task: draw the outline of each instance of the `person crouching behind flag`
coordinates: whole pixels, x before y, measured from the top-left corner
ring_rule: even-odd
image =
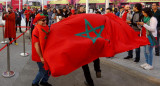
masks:
[[[52,86],[52,85],[48,83],[49,75],[50,72],[45,70],[43,67],[45,62],[44,58],[43,57],[43,51],[44,47],[43,47],[45,43],[46,37],[43,36],[46,36],[45,32],[44,34],[43,31],[46,32],[44,31],[48,32],[45,30],[49,30],[49,28],[46,24],[47,20],[46,22],[46,16],[43,15],[45,14],[37,14],[33,22],[34,24],[37,23],[33,31],[32,36],[32,60],[36,62],[37,62],[37,63],[39,70],[35,78],[32,83],[32,86],[39,86],[39,83],[44,86]],[[42,40],[45,42],[40,41]],[[44,37],[44,39],[42,38]]]

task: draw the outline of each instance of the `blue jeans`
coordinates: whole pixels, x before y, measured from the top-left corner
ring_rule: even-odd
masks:
[[[149,45],[145,45],[147,46],[144,46],[144,54],[146,59],[146,63],[150,65],[152,65],[153,57],[153,46]]]
[[[43,83],[48,82],[49,76],[49,71],[47,71],[43,68],[44,64],[41,62],[37,62],[37,64],[39,68],[38,74],[37,74],[35,79],[33,80],[33,84],[39,84],[40,80],[42,81],[40,82],[45,82]]]

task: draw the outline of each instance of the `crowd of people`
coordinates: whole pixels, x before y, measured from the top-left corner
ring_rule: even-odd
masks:
[[[135,4],[132,12],[129,5],[124,6],[126,7],[121,7],[120,10],[121,11],[115,12],[115,16],[116,15],[120,17],[125,21],[136,31],[138,36],[143,37],[147,37],[149,40],[151,44],[146,46],[144,46],[144,54],[146,59],[146,63],[142,64],[141,67],[147,70],[149,70],[153,69],[153,67],[152,63],[154,55],[153,54],[153,49],[155,46],[155,55],[158,56],[159,56],[159,43],[160,27],[160,11],[158,9],[158,5],[157,3],[153,3],[152,6],[152,8],[142,8],[144,7],[140,4],[139,3]],[[141,51],[140,47],[136,49],[135,48],[136,54],[135,61],[133,62],[139,62],[141,57],[140,54]],[[129,51],[128,52],[128,56],[123,59],[128,59],[133,58],[133,50]],[[110,10],[109,8],[108,10]]]
[[[47,82],[49,77],[48,72],[44,70],[43,65],[44,60],[38,42],[39,42],[37,32],[38,28],[44,28],[44,27],[48,29],[51,25],[60,21],[68,17],[73,15],[85,13],[85,7],[81,6],[80,6],[76,9],[75,9],[71,6],[67,7],[69,8],[64,7],[63,9],[57,9],[45,6],[44,5],[44,9],[40,8],[41,9],[32,8],[28,7],[20,12],[19,12],[17,8],[15,12],[13,12],[11,7],[8,8],[8,12],[3,12],[3,17],[2,15],[3,20],[6,20],[5,38],[9,38],[11,42],[13,37],[14,40],[16,36],[17,26],[20,26],[18,31],[22,33],[21,26],[21,22],[22,18],[25,18],[26,24],[26,28],[28,25],[31,29],[32,37],[32,49],[33,47],[32,53],[34,57],[35,55],[34,61],[36,61],[40,70],[39,71],[36,77],[33,81],[32,86],[39,86],[39,81],[41,85],[48,86],[53,86]],[[157,3],[153,3],[151,8],[145,8],[140,4],[138,3],[134,5],[133,9],[131,9],[130,5],[126,5],[119,8],[114,8],[114,10],[111,8],[107,8],[105,12],[108,13],[112,13],[119,17],[129,25],[136,31],[138,36],[142,37],[146,37],[150,40],[150,45],[148,45],[144,46],[144,54],[147,62],[141,65],[140,66],[145,69],[148,70],[154,69],[152,63],[154,55],[153,54],[153,48],[155,48],[155,55],[159,57],[159,46],[160,26],[160,12],[158,9],[158,5]],[[94,86],[94,83],[91,77],[88,65],[89,64],[82,66],[86,80],[85,84],[89,86]],[[94,66],[97,78],[101,78],[100,60],[96,59],[94,62]],[[135,48],[136,54],[136,56],[134,62],[139,62],[141,57],[140,54],[141,50],[140,47],[136,49]],[[129,59],[133,58],[133,50],[129,50],[131,51],[128,51],[128,56],[123,59]],[[95,13],[98,14],[102,14],[101,10],[96,9]],[[11,26],[13,29],[14,25],[16,26],[15,30],[11,30]],[[34,23],[38,24],[36,27]],[[15,43],[17,45],[16,40]],[[48,27],[45,26],[48,25]],[[37,52],[37,54],[34,53]],[[28,29],[27,27],[26,30]]]

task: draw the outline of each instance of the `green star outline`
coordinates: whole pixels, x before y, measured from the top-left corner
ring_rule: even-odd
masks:
[[[101,35],[102,32],[104,28],[104,25],[98,26],[100,27],[93,28],[91,24],[89,23],[90,22],[85,19],[85,27],[86,31],[81,33],[76,34],[76,36],[79,36],[91,39],[93,41],[93,45],[95,43],[98,38],[102,38]],[[89,33],[91,32],[93,32],[98,36],[96,37],[90,37]],[[99,29],[101,28],[100,32],[98,33],[97,34],[96,30]],[[88,24],[89,26],[91,29],[92,30],[88,30]],[[87,36],[83,36],[82,34],[87,34]]]

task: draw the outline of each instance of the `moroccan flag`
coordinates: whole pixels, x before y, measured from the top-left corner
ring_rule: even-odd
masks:
[[[102,15],[94,14],[78,14],[80,15],[75,15],[67,18],[59,22],[52,25],[50,29],[50,33],[48,34],[44,51],[43,56],[45,60],[46,64],[45,65],[45,69],[49,69],[51,72],[52,76],[56,77],[68,74],[82,66],[91,62],[100,57],[111,57],[118,53],[119,53],[131,50],[140,47],[140,46],[149,44],[149,42],[146,38],[142,38],[138,37],[136,32],[127,24],[121,19],[113,14]]]

